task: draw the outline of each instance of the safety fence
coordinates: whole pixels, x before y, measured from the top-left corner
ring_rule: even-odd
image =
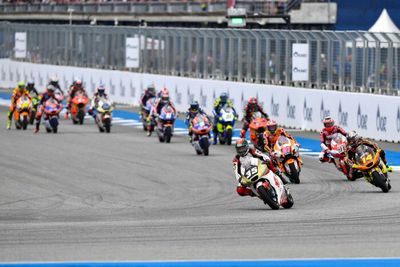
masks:
[[[25,61],[39,63],[110,69],[126,70],[127,53],[127,38],[131,37],[139,39],[136,59],[138,63],[137,67],[129,68],[130,71],[166,75],[268,84],[358,92],[368,92],[395,95],[399,95],[400,83],[400,34],[390,33],[311,31],[259,30],[168,28],[56,25],[14,24],[2,22],[0,26],[0,57],[5,58],[15,58],[15,32],[26,32],[27,44]],[[293,81],[293,74],[297,69],[293,67],[293,44],[308,44],[306,68],[308,77],[303,81]]]

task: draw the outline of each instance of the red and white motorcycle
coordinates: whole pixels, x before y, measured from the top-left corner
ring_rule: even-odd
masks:
[[[282,180],[278,176],[268,169],[268,165],[259,159],[250,156],[245,159],[241,167],[241,173],[245,173],[242,177],[241,182],[244,185],[249,186],[253,193],[257,196],[272,208],[276,210],[280,208],[280,206],[287,209],[292,207],[294,203],[293,198],[288,188],[283,184]]]

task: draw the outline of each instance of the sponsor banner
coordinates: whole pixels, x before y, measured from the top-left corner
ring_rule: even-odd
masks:
[[[211,113],[215,99],[223,92],[227,92],[240,116],[247,101],[251,96],[256,96],[267,113],[282,126],[308,130],[320,131],[322,127],[322,119],[326,116],[332,116],[336,122],[347,130],[354,130],[363,136],[375,139],[400,142],[400,97],[309,89],[259,84],[241,83],[213,80],[187,78],[128,72],[37,64],[11,61],[7,59],[0,59],[0,86],[11,88],[20,80],[31,80],[35,81],[39,89],[43,89],[51,76],[56,75],[60,78],[60,83],[63,89],[67,88],[74,78],[81,78],[89,93],[93,92],[98,84],[104,83],[113,100],[122,103],[138,105],[140,97],[147,85],[154,84],[158,90],[166,86],[170,91],[171,98],[179,111],[185,112],[192,101],[197,100],[207,113]]]
[[[139,38],[137,37],[130,37],[126,38],[126,67],[129,68],[139,68],[139,55],[140,51],[139,44]]]
[[[309,79],[309,43],[305,44],[293,43],[292,46],[292,80],[295,81],[308,81]]]
[[[16,32],[15,35],[15,58],[26,58],[27,56],[27,33],[25,32]]]

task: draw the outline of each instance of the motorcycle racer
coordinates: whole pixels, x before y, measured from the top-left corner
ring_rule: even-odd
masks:
[[[59,84],[59,80],[57,76],[53,76],[50,80],[49,84],[47,85],[50,85],[54,86],[55,90],[58,90],[63,96],[64,94],[64,93]]]
[[[156,117],[160,114],[162,108],[167,105],[170,105],[176,114],[176,109],[174,105],[170,99],[169,92],[170,91],[166,88],[163,88],[161,91],[161,95],[159,99],[158,99],[152,112],[152,115]]]
[[[265,133],[264,133],[268,141],[267,143],[270,149],[273,149],[275,144],[279,138],[279,137],[283,135],[289,139],[294,140],[293,136],[286,132],[282,127],[278,127],[277,122],[273,120],[269,120],[267,124],[267,129]],[[299,147],[298,143],[297,146]]]
[[[207,115],[200,107],[198,101],[193,101],[190,105],[190,106],[186,114],[186,118],[185,123],[189,128],[188,132],[189,140],[190,144],[192,141],[193,134],[192,129],[192,121],[197,115],[198,114],[206,115],[210,122],[211,121]]]
[[[278,176],[282,176],[277,168],[275,168],[270,157],[257,149],[251,149],[248,144],[247,140],[242,138],[237,140],[235,147],[237,153],[233,160],[233,166],[236,178],[238,180],[238,184],[236,189],[237,193],[241,196],[249,196],[254,197],[255,195],[248,186],[242,184],[241,182],[242,178],[241,167],[242,162],[246,160],[247,157],[252,157],[257,158],[264,162],[268,165],[268,168],[276,174],[279,173]]]
[[[72,85],[71,85],[68,94],[69,92],[68,100],[67,111],[65,115],[66,120],[68,118],[68,114],[72,104],[72,100],[77,92],[80,91],[82,91],[86,96],[87,94],[84,88],[81,80],[78,79],[74,81]]]
[[[141,109],[146,106],[147,101],[151,98],[156,96],[156,90],[153,84],[150,84],[147,88],[144,93],[141,97],[140,101],[140,105]]]
[[[94,119],[96,116],[96,115],[94,111],[96,110],[98,103],[101,98],[104,99],[108,99],[108,95],[105,92],[106,89],[104,85],[102,84],[100,84],[96,89],[96,91],[93,96],[90,107],[88,111],[89,115],[91,115]]]
[[[46,89],[45,93],[42,94],[38,107],[38,111],[36,115],[36,124],[35,133],[39,132],[40,125],[41,121],[42,113],[43,113],[44,105],[50,98],[52,98],[59,103],[61,102],[56,98],[54,94],[56,89],[53,85],[49,84]]]
[[[29,94],[35,93],[38,97],[39,95],[39,94],[36,88],[35,87],[35,83],[33,81],[29,81],[28,80],[26,89],[28,90]]]
[[[24,81],[20,81],[13,91],[12,95],[10,108],[8,114],[8,118],[7,129],[9,130],[11,129],[12,117],[16,107],[17,100],[21,97],[25,95],[30,99],[31,99],[29,92],[26,87],[26,85]]]
[[[220,113],[221,108],[225,105],[229,105],[228,106],[233,109],[234,115],[236,120],[238,116],[236,111],[234,108],[232,101],[229,99],[228,98],[228,94],[225,92],[221,93],[221,94],[219,98],[217,98],[214,104],[213,114],[214,116],[213,135],[213,144],[215,145],[217,144],[218,134],[218,130],[217,128],[218,122],[220,119],[219,115]]]
[[[251,122],[253,115],[256,112],[260,112],[268,121],[269,117],[266,113],[265,113],[263,109],[259,104],[257,98],[253,97],[251,97],[248,102],[245,108],[243,118],[244,123],[241,132],[240,137],[243,138],[244,138]]]
[[[382,149],[380,149],[377,143],[371,141],[358,135],[355,131],[350,131],[347,136],[348,144],[347,148],[348,158],[351,162],[351,166],[355,159],[355,152],[357,147],[361,145],[365,145],[370,147],[375,151],[376,151],[380,150],[380,157],[385,165],[386,165],[388,171],[392,173],[392,167],[389,166],[387,162],[385,151]]]
[[[329,158],[329,154],[331,149],[331,144],[332,138],[334,134],[339,133],[345,136],[347,136],[347,132],[342,128],[339,126],[335,125],[335,121],[329,116],[326,116],[323,121],[324,127],[321,131],[320,134],[320,138],[321,146],[322,150],[319,156],[319,158],[320,162],[324,163],[325,162],[334,162]]]

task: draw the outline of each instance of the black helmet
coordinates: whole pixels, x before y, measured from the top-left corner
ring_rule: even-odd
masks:
[[[194,101],[190,104],[190,108],[189,109],[191,113],[197,113],[199,110],[199,103],[197,101]]]
[[[28,81],[27,84],[27,88],[33,88],[35,85],[36,84],[32,81]]]
[[[221,103],[224,104],[227,102],[228,98],[228,94],[226,92],[222,92],[224,93],[221,93],[220,98]]]
[[[149,84],[151,85],[148,85],[147,90],[148,94],[152,96],[155,96],[156,92],[155,86],[153,84]]]
[[[236,151],[239,156],[243,156],[247,155],[247,154],[249,150],[249,145],[246,139],[242,138],[243,139],[238,139],[235,146]]]

